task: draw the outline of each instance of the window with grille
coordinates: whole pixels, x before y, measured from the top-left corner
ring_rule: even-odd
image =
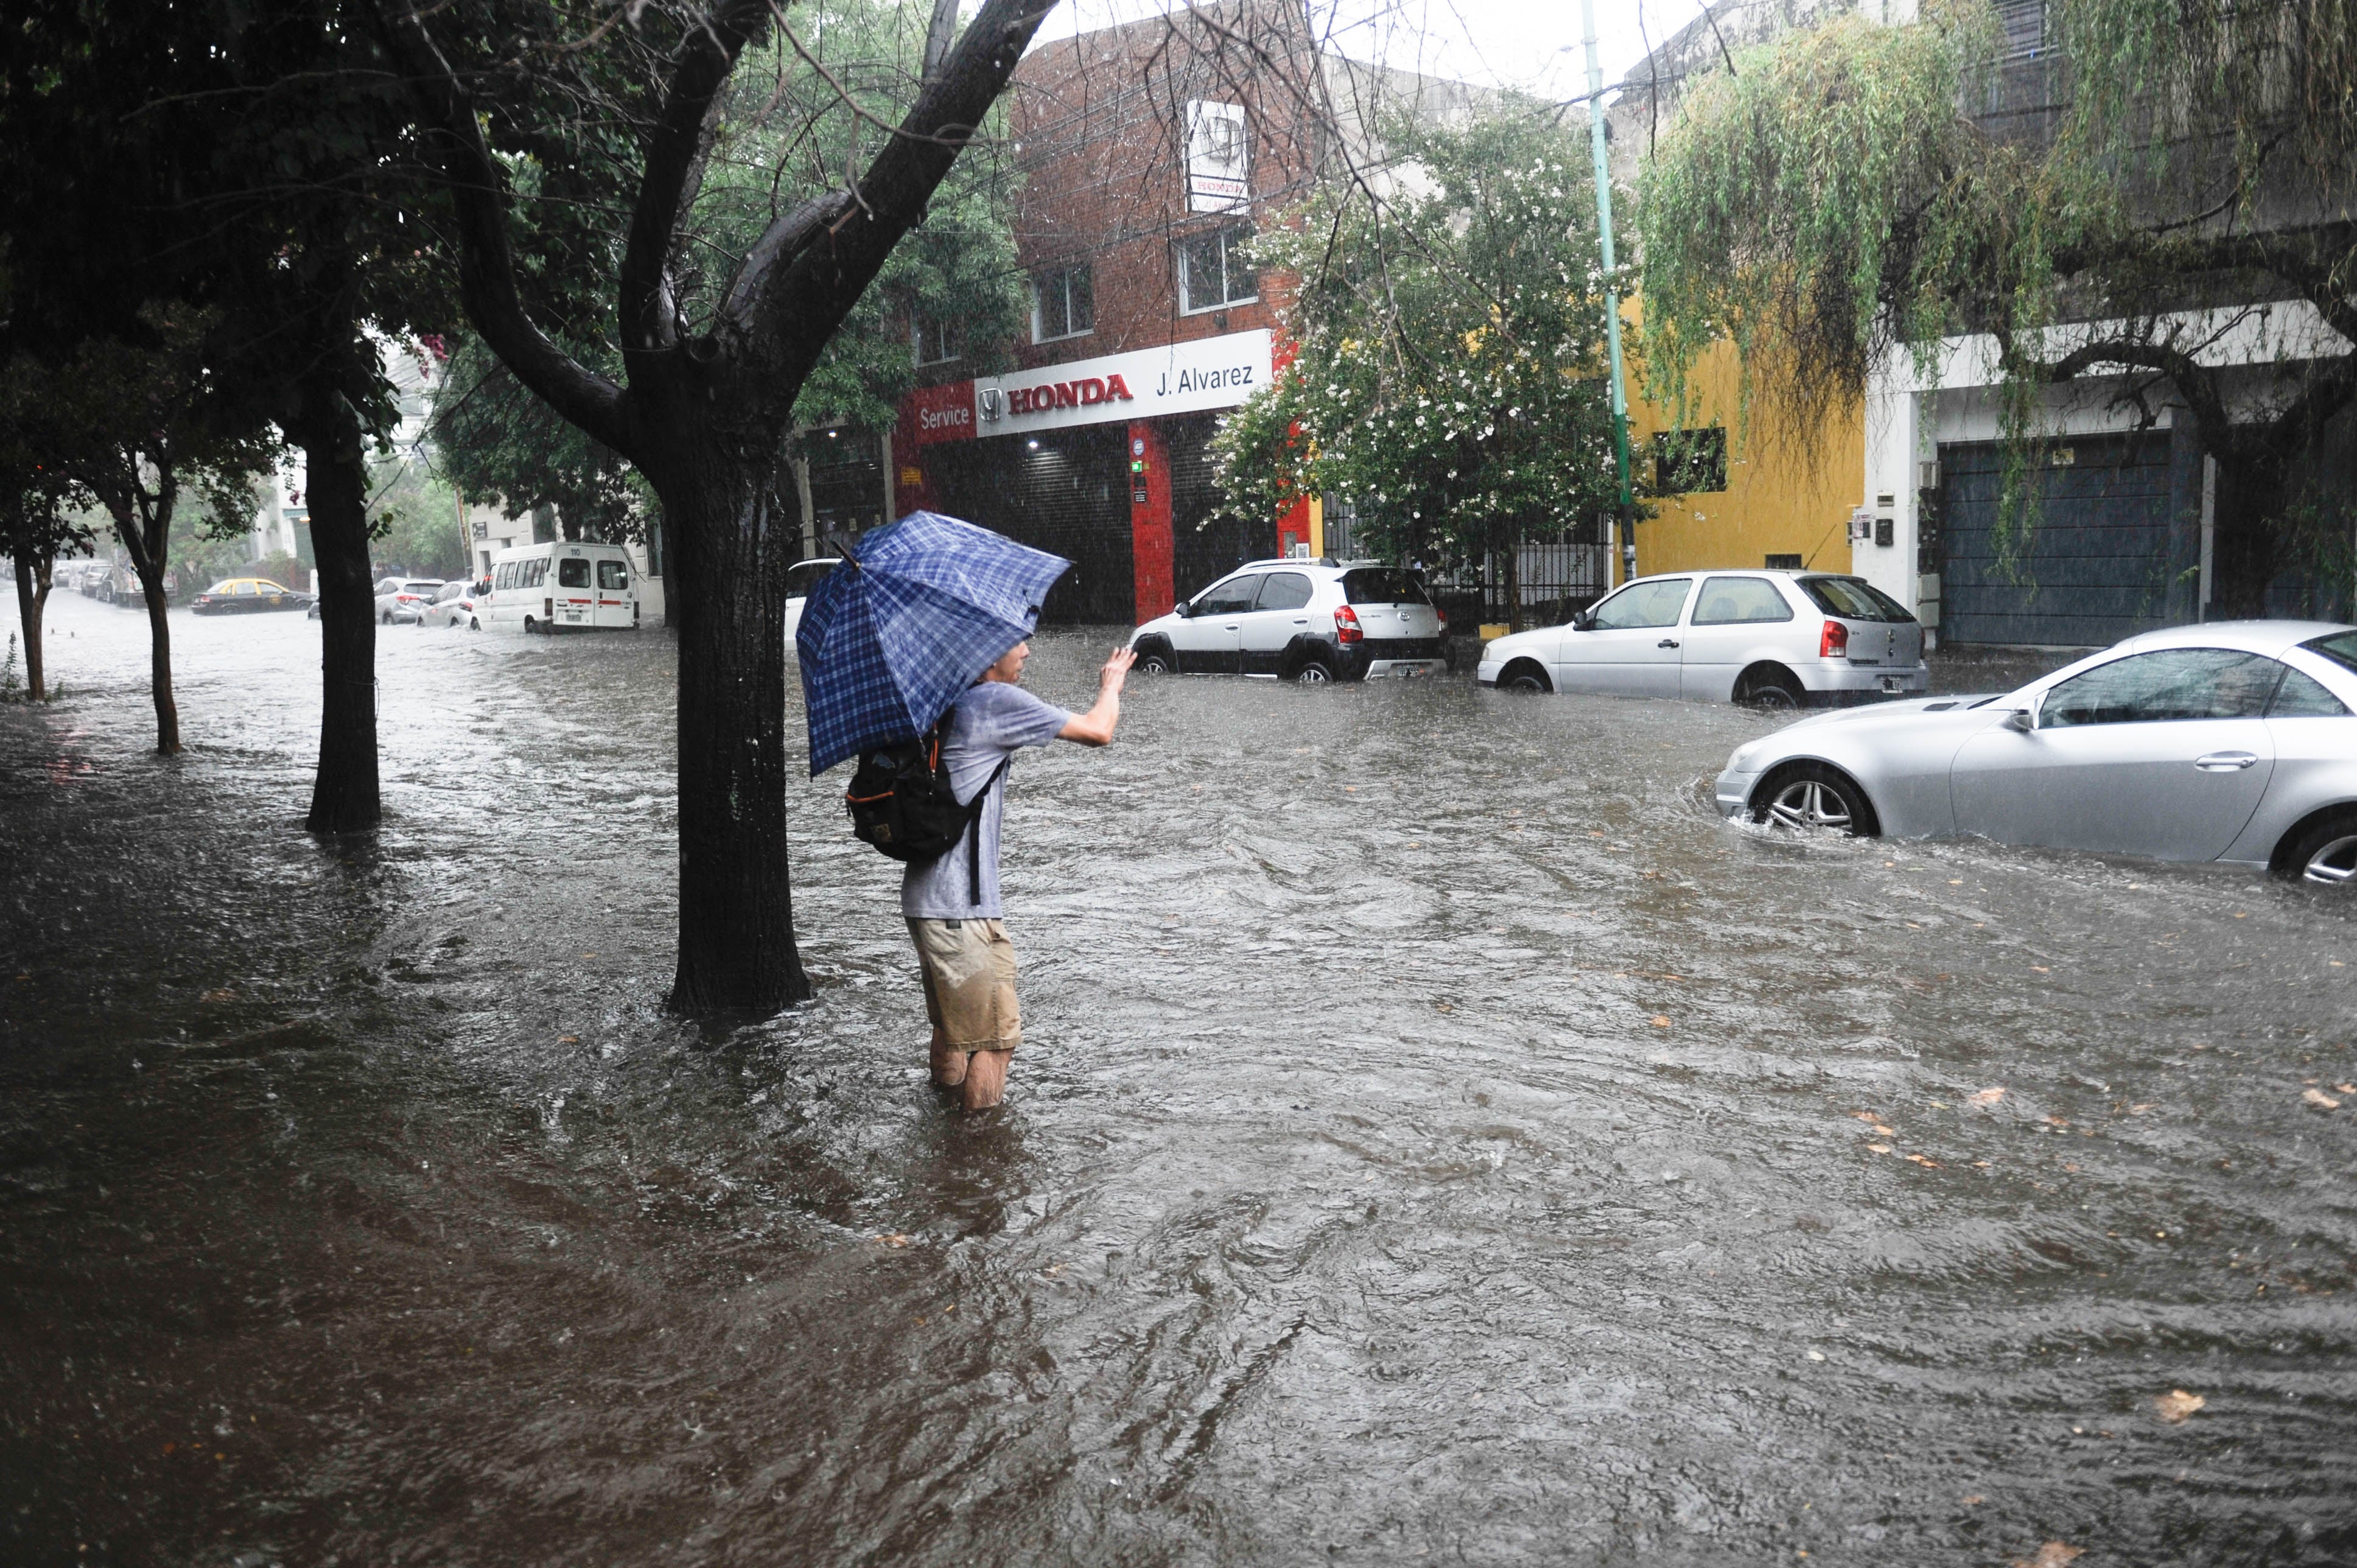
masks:
[[[1999,58],[2002,62],[2035,58],[2047,52],[2047,0],[1997,0],[1996,8],[2002,37]]]
[[[1093,328],[1092,273],[1086,263],[1040,274],[1034,279],[1033,342],[1040,342],[1088,333]]]
[[[1253,301],[1258,297],[1256,274],[1243,252],[1252,232],[1248,228],[1233,228],[1216,231],[1182,241],[1178,250],[1181,312],[1198,313]]]

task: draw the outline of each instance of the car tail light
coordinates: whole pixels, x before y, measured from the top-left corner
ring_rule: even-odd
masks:
[[[1448,622],[1446,611],[1436,607],[1436,616],[1440,634],[1446,636]]]
[[[1848,630],[1845,623],[1829,619],[1824,622],[1821,635],[1819,657],[1827,659],[1846,656]]]
[[[1338,639],[1341,644],[1361,642],[1364,634],[1353,609],[1347,605],[1337,607],[1334,618]]]

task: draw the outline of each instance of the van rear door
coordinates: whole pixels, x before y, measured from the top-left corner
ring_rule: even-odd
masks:
[[[595,563],[595,625],[600,628],[627,628],[634,624],[635,590],[630,564],[626,558],[618,555],[599,558]]]
[[[555,581],[550,594],[554,621],[556,626],[594,626],[595,598],[592,562],[585,555],[577,553],[565,556],[556,563]]]

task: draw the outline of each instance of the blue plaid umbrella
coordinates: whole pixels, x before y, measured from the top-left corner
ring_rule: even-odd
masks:
[[[869,532],[808,596],[796,639],[806,705],[812,776],[874,746],[917,738],[1000,656],[1033,633],[1047,589],[1072,564],[1065,559],[1021,545],[983,527],[921,510]]]

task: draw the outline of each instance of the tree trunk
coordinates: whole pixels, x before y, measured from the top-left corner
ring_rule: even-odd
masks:
[[[680,851],[678,965],[669,1005],[696,1016],[731,1011],[770,1015],[811,996],[793,933],[785,807],[790,752],[785,741],[785,575],[798,551],[799,520],[777,509],[770,477],[733,456],[682,442],[682,462],[657,480],[670,555],[666,616],[677,637],[678,812]]]
[[[1520,534],[1518,530],[1510,532],[1506,544],[1507,562],[1506,574],[1508,606],[1509,634],[1523,631],[1524,618],[1521,581]]]
[[[14,565],[23,636],[29,701],[38,703],[46,702],[43,627],[46,602],[51,585],[52,562],[45,558],[37,568],[29,551],[19,551],[15,553]]]
[[[178,754],[182,749],[179,723],[171,674],[170,639],[167,616],[168,602],[163,584],[165,567],[160,559],[144,559],[135,565],[151,628],[151,687],[157,725],[157,751],[161,754]]]
[[[322,371],[304,379],[304,414],[292,432],[307,455],[307,491],[316,558],[314,584],[321,616],[322,707],[319,757],[307,829],[318,833],[374,830],[382,817],[373,661],[376,627],[371,583],[365,472],[358,418],[337,392],[331,376]]]
[[[2219,456],[2214,496],[2212,548],[2212,618],[2239,618],[2265,617],[2266,590],[2279,570],[2279,519],[2285,500],[2284,477],[2278,465],[2267,458],[2228,454]]]

